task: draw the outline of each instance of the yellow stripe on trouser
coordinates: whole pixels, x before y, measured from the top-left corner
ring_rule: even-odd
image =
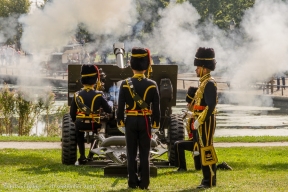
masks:
[[[194,151],[199,151],[199,149],[198,143],[195,143],[193,148],[193,152]],[[197,150],[197,149],[198,149],[198,150]]]
[[[202,143],[203,147],[207,146],[212,145],[212,141],[213,135],[211,135],[211,139],[210,136],[211,122],[211,115],[209,118],[209,128],[207,131],[207,126],[208,128],[206,121],[204,121],[204,124],[200,125],[198,129],[199,137],[199,139],[202,140]],[[211,172],[210,179],[210,186],[212,186],[213,181],[213,177],[215,174],[212,168],[212,165],[209,165],[210,171]],[[203,128],[205,132],[206,145],[204,145],[204,144],[202,138],[203,129],[202,131]],[[216,124],[215,119],[215,115],[214,118],[214,123],[216,126],[215,122]],[[210,139],[212,140],[209,143],[209,139]],[[200,142],[200,147],[201,145],[201,141]],[[214,133],[215,130],[212,132]],[[215,128],[215,126],[213,127]]]

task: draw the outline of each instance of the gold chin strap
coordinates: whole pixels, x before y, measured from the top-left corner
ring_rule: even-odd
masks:
[[[97,80],[96,86],[96,90],[99,90],[97,91],[101,90],[101,81],[99,80]]]
[[[150,72],[151,74],[153,72],[152,67],[153,63],[154,64],[152,59],[150,56],[149,60],[150,58],[150,64],[148,68],[147,78],[151,77],[150,76]]]
[[[205,68],[201,67],[201,70],[199,75],[200,75],[201,78],[203,75],[203,69]]]
[[[147,78],[151,77],[150,76],[150,72],[151,74],[153,72],[151,64],[148,68],[148,71]]]

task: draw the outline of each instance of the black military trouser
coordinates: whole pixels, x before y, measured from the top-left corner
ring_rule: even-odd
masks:
[[[185,154],[185,150],[193,152],[195,146],[195,142],[192,140],[183,140],[181,141],[176,141],[174,145],[175,153],[175,166],[177,166],[180,168],[187,170]],[[193,155],[194,162],[194,166],[196,170],[200,170],[201,168],[201,160],[200,155],[195,156]],[[199,149],[197,146],[197,150],[199,151]]]
[[[138,186],[141,188],[148,188],[150,181],[150,146],[151,138],[149,137],[151,134],[150,117],[146,115],[148,122],[148,126],[147,128],[145,117],[143,116],[127,116],[125,123],[125,136],[126,140],[127,160],[128,166],[127,168],[129,177],[128,180],[128,187],[134,187]],[[137,170],[137,150],[139,150],[139,158],[140,162],[139,166],[139,170]],[[139,176],[139,181],[138,179]]]
[[[76,139],[80,155],[80,159],[84,159],[86,158],[85,153],[85,139],[84,137],[85,133],[80,130],[91,130],[92,132],[92,123],[86,123],[80,122],[83,120],[78,120],[78,118],[75,122],[76,130]],[[97,129],[102,127],[100,126],[102,125],[95,123],[93,124],[94,128],[94,132],[97,132]],[[93,144],[92,142],[91,145]]]
[[[202,134],[202,139],[204,146],[208,146],[213,144],[213,138],[215,130],[216,124],[215,116],[216,115],[212,114],[209,119],[204,122],[199,128],[201,130]],[[212,164],[211,166],[213,171],[215,175],[213,177],[212,175],[209,166],[202,166],[203,179],[202,180],[201,184],[211,186],[216,186],[216,164]],[[200,144],[199,145],[200,147]]]

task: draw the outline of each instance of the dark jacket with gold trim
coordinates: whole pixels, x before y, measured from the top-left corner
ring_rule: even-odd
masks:
[[[160,103],[158,87],[155,81],[152,80],[147,78],[143,75],[137,75],[139,74],[135,75],[131,78],[135,92],[149,105],[147,106],[151,106],[152,113],[151,117],[152,127],[155,128],[159,128],[160,120]],[[118,106],[117,113],[117,121],[118,127],[120,127],[125,126],[124,121],[125,114],[125,110],[141,110],[141,109],[136,103],[132,97],[127,84],[126,80],[124,80],[121,84],[119,92]]]
[[[76,94],[78,93],[80,100],[88,107],[94,112],[99,114],[99,109],[102,108],[104,112],[109,113],[113,112],[107,101],[104,97],[103,94],[103,92],[94,90],[92,87],[86,87],[82,88],[82,89],[74,94],[74,98],[71,103],[70,111],[70,115],[74,123],[76,120],[77,113],[81,112],[80,111],[77,105],[75,98]],[[89,118],[89,116],[86,117]]]
[[[188,89],[186,96],[186,101],[188,104],[192,104],[193,106],[194,97],[196,92],[198,88],[199,87],[191,87],[191,85]],[[191,137],[193,137],[193,133],[192,133],[194,128],[193,127],[192,125],[194,121],[194,119],[190,117],[190,118],[187,119],[186,128],[189,138],[189,140],[190,140],[194,139]],[[188,110],[191,111],[191,107],[189,107]]]
[[[217,92],[217,85],[215,81],[211,76],[210,73],[209,73],[200,78],[200,84],[195,94],[192,109],[191,109],[195,117],[195,120],[198,119],[198,122],[201,124],[207,120],[208,120],[211,115],[215,113],[216,113],[216,105],[218,101]]]

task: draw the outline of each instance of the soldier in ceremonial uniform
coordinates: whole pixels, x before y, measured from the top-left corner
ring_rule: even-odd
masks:
[[[97,129],[101,128],[100,120],[100,116],[101,110],[107,113],[111,113],[112,110],[107,101],[104,97],[102,92],[95,90],[95,86],[98,78],[99,81],[100,74],[96,65],[87,65],[83,64],[81,70],[81,81],[83,88],[79,91],[74,94],[74,98],[71,103],[70,111],[70,115],[76,127],[76,132],[77,144],[79,149],[80,157],[78,160],[79,164],[85,164],[88,160],[85,155],[85,147],[84,134],[83,130],[90,130],[97,133]],[[90,158],[92,157],[92,154],[89,154]]]
[[[213,146],[213,138],[215,130],[216,124],[216,120],[215,116],[216,110],[215,108],[218,101],[217,92],[217,85],[215,81],[209,72],[214,71],[216,64],[214,49],[212,48],[199,47],[195,55],[194,64],[197,67],[195,71],[196,71],[197,77],[199,77],[200,84],[197,90],[193,99],[194,101],[188,106],[191,108],[194,120],[193,124],[195,130],[199,129],[198,132],[199,133],[198,138],[198,144],[200,147],[200,153],[202,147],[206,147]],[[216,185],[216,161],[211,164],[203,166],[203,159],[202,162],[202,168],[203,178],[201,184],[196,188],[209,188]],[[205,153],[200,155],[206,155]]]
[[[185,154],[185,150],[193,152],[194,166],[196,170],[201,170],[201,159],[199,151],[198,138],[197,140],[198,135],[198,131],[193,127],[194,118],[192,115],[191,103],[193,103],[195,94],[198,88],[196,87],[189,87],[188,90],[186,97],[186,101],[188,104],[188,110],[183,118],[187,118],[186,128],[188,135],[188,140],[186,140],[176,141],[174,145],[176,157],[175,160],[175,166],[179,168],[176,170],[180,172],[183,171],[187,171]],[[231,166],[230,166],[225,162],[223,160],[223,162],[217,165],[217,169],[228,170],[233,170]]]
[[[128,173],[128,188],[136,188],[147,189],[150,182],[150,168],[149,166],[151,134],[155,132],[159,129],[160,117],[160,112],[159,91],[156,82],[145,77],[145,71],[150,67],[151,63],[150,51],[144,48],[134,47],[132,50],[132,54],[130,62],[130,66],[135,76],[122,81],[119,92],[117,115],[117,124],[120,131],[125,132],[127,153]],[[139,158],[140,162],[139,166],[139,170],[137,170],[137,152],[139,149]],[[126,113],[126,119],[124,118]]]
[[[185,150],[193,152],[194,166],[196,170],[201,170],[201,162],[200,158],[199,147],[197,141],[197,130],[194,129],[193,124],[194,120],[192,116],[191,110],[189,107],[186,113],[184,118],[185,118],[189,119],[187,121],[186,128],[188,135],[188,140],[186,140],[176,141],[174,145],[176,157],[175,158],[175,166],[179,167],[178,168],[177,171],[181,172],[182,171],[187,171],[185,154]],[[189,104],[195,100],[193,99],[198,88],[194,87],[189,87],[188,92],[186,96],[186,103],[187,101],[189,106]]]
[[[174,145],[176,157],[175,160],[176,160],[174,165],[178,167],[177,171],[179,172],[183,171],[187,171],[185,154],[185,150],[193,152],[194,166],[196,170],[201,170],[201,159],[199,151],[198,136],[198,131],[194,128],[193,124],[194,122],[194,118],[192,112],[193,108],[190,108],[193,106],[195,94],[198,88],[196,87],[189,87],[188,90],[186,97],[186,101],[188,106],[188,110],[183,118],[187,118],[186,128],[188,135],[188,140],[184,140],[176,141]],[[228,170],[233,170],[231,166],[230,166],[225,162],[223,160],[223,162],[217,165],[217,169]]]

